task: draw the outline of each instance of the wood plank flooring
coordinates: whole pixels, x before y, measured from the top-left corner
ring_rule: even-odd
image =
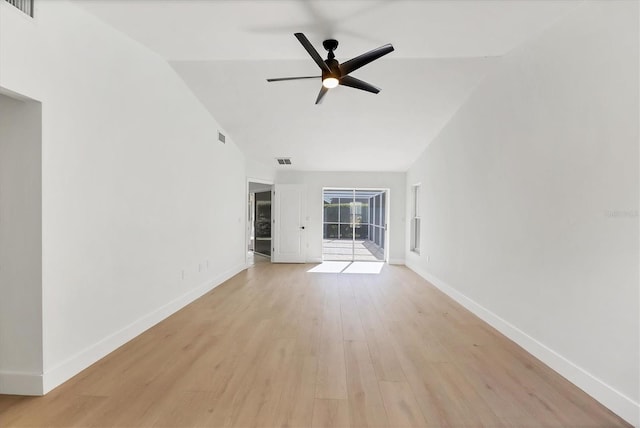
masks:
[[[380,275],[309,273],[310,265],[277,265],[258,263],[117,350],[44,397],[0,396],[0,426],[103,427],[195,427],[630,427],[611,412],[409,270],[399,266],[384,266]]]

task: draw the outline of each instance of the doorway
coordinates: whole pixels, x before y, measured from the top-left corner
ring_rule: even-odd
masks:
[[[40,102],[26,98],[0,88],[0,327],[0,394],[31,395],[42,395],[42,379],[43,367],[42,260],[43,249],[42,242],[42,164],[42,106]]]
[[[272,234],[271,230],[272,216],[272,189],[273,185],[270,183],[248,180],[247,231],[246,229],[247,243],[247,265],[252,265],[261,262],[267,262],[271,261],[272,251]]]
[[[386,250],[388,215],[388,189],[346,189],[324,188],[323,193],[323,261],[373,261],[378,262],[387,260]]]

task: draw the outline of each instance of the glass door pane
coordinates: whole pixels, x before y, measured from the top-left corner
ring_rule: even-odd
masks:
[[[346,189],[323,189],[323,260],[360,261],[384,261],[384,250],[385,232],[384,223],[386,215],[386,199],[384,190]]]
[[[384,249],[380,247],[380,229],[379,224],[381,220],[380,212],[381,200],[381,196],[384,192],[383,190],[355,189],[354,203],[357,214],[354,228],[355,232],[354,247],[354,261],[384,261]]]
[[[344,261],[349,261],[353,260],[353,238],[352,215],[353,189],[325,189],[323,192],[323,260]]]

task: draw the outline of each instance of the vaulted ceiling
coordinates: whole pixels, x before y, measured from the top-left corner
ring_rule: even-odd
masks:
[[[535,37],[582,2],[577,1],[501,0],[495,1],[317,0],[75,0],[77,4],[164,57],[247,156],[267,164],[276,165],[275,157],[292,157],[293,166],[277,168],[332,171],[405,171],[461,106],[475,87],[504,54]],[[382,91],[376,95],[346,87],[332,88],[319,106],[314,104],[321,82],[317,80],[267,83],[265,78],[276,77],[319,75],[317,67],[293,35],[296,31],[305,33],[322,56],[327,57],[321,42],[330,37],[340,41],[335,57],[341,62],[386,43],[394,44],[394,52],[354,72],[354,76],[380,87]]]

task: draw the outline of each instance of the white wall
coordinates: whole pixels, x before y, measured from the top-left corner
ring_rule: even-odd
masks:
[[[249,157],[246,157],[246,174],[249,179],[258,180],[258,182],[265,182],[272,183],[275,181],[276,173],[276,167],[272,165],[267,165]]]
[[[307,222],[306,231],[307,248],[306,259],[310,262],[318,262],[322,260],[322,215],[323,211],[322,198],[323,187],[340,188],[360,188],[389,189],[390,213],[389,220],[389,263],[404,263],[405,249],[405,182],[406,178],[404,173],[373,172],[318,172],[278,171],[275,184],[305,184],[307,196],[306,211]]]
[[[217,123],[163,59],[102,23],[66,0],[37,1],[34,21],[4,2],[0,2],[0,86],[42,101],[42,270],[44,391],[50,389],[244,267],[245,253],[244,230],[246,187],[245,159],[230,137],[225,145],[217,141]]]
[[[11,390],[19,394],[42,390],[40,375],[42,371],[42,266],[41,151],[41,109],[39,103],[19,100],[0,95],[0,391]]]
[[[407,250],[407,264],[471,308],[620,415],[638,426],[639,378],[639,353],[638,136],[638,2],[586,2],[571,15],[535,40],[503,57],[495,73],[485,79],[466,103],[407,173],[407,193],[413,183],[421,183],[422,250],[419,256]]]

